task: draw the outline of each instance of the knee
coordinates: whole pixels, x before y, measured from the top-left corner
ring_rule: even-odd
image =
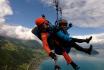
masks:
[[[58,55],[62,55],[62,52],[54,52]]]
[[[59,55],[62,55],[62,50],[58,49],[55,49],[55,53]]]

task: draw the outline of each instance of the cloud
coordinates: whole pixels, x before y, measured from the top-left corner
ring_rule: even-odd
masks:
[[[8,0],[0,0],[0,23],[6,22],[5,21],[5,16],[10,15],[14,14],[13,13],[13,12],[10,5]]]
[[[99,33],[101,34],[93,34],[80,36],[74,36],[72,37],[83,39],[84,37],[84,39],[89,37],[92,36],[92,41],[90,42],[95,43],[101,43],[99,42],[103,43],[102,42],[104,43],[104,33]]]
[[[1,36],[5,36],[19,39],[28,40],[35,40],[39,41],[39,40],[36,36],[31,33],[31,29],[21,26],[16,26],[4,24],[0,24],[0,34]]]
[[[104,4],[104,0],[62,0],[64,1],[60,0],[61,1],[62,1],[61,5],[63,10],[63,17],[64,17],[68,20],[72,22],[73,22],[74,25],[81,27],[103,27],[104,25],[104,20],[103,22],[104,18],[104,6],[103,8]],[[53,0],[42,0],[42,2],[47,3],[45,4],[51,5]]]
[[[14,38],[22,39],[27,40],[39,40],[36,36],[31,33],[31,29],[21,26],[15,26],[4,24],[0,24],[0,35],[4,36],[8,36]],[[104,33],[99,33],[101,34],[94,34],[79,36],[72,36],[76,38],[82,38],[80,39],[91,37],[89,36],[93,36],[93,37],[91,41],[92,45],[94,43],[104,43]]]
[[[34,36],[31,32],[31,29],[21,26],[17,26],[7,25],[5,22],[5,16],[10,15],[14,14],[13,13],[12,9],[10,5],[9,0],[0,0],[0,35],[5,36],[11,37],[14,38],[22,39],[26,40],[37,39],[38,41],[38,38]],[[6,24],[3,24],[4,23]]]

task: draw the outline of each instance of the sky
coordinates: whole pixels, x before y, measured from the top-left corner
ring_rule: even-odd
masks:
[[[34,26],[34,21],[36,18],[41,16],[41,14],[45,14],[47,19],[51,22],[54,23],[56,19],[56,11],[53,5],[53,0],[0,0],[0,28],[1,34],[6,34],[2,32],[6,32],[7,34],[5,35],[10,35],[17,34],[13,36],[16,37],[18,35],[21,39],[20,35],[23,36],[27,36],[27,32],[29,31],[29,33]],[[64,18],[68,20],[68,22],[72,22],[73,26],[69,31],[70,35],[74,36],[87,35],[96,34],[94,35],[99,35],[104,36],[101,34],[104,34],[104,4],[104,0],[72,0],[60,0],[60,6],[62,7],[63,17]],[[24,33],[25,31],[25,34],[21,34]],[[100,37],[103,38],[104,40],[104,37]],[[11,33],[12,31],[13,33]],[[14,32],[13,31],[14,29]]]
[[[15,24],[14,23],[18,25],[22,25],[26,27],[29,27],[30,28],[34,26],[34,21],[36,18],[41,16],[41,14],[45,14],[49,20],[53,21],[56,20],[52,18],[55,18],[55,10],[54,9],[47,6],[40,1],[42,0],[8,0],[9,2],[9,4],[12,9],[13,15],[7,16],[6,18],[6,22],[11,24]],[[52,10],[52,14],[50,13]],[[50,16],[52,17],[49,17]]]

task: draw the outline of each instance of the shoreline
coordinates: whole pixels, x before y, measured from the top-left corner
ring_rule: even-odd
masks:
[[[44,60],[48,59],[48,55],[46,54],[42,48],[41,49],[37,49],[35,52],[34,57],[36,58],[34,58],[30,61],[29,66],[27,70],[39,70],[40,69],[40,65]]]

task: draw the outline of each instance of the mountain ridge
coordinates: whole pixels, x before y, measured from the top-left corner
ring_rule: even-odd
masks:
[[[37,69],[36,65],[37,67],[41,62],[43,60],[42,58],[46,57],[45,53],[42,48],[41,45],[42,44],[40,44],[35,40],[24,40],[12,38],[0,36],[0,70],[26,70],[31,67],[29,66],[31,61],[34,61],[35,63],[34,65]]]

